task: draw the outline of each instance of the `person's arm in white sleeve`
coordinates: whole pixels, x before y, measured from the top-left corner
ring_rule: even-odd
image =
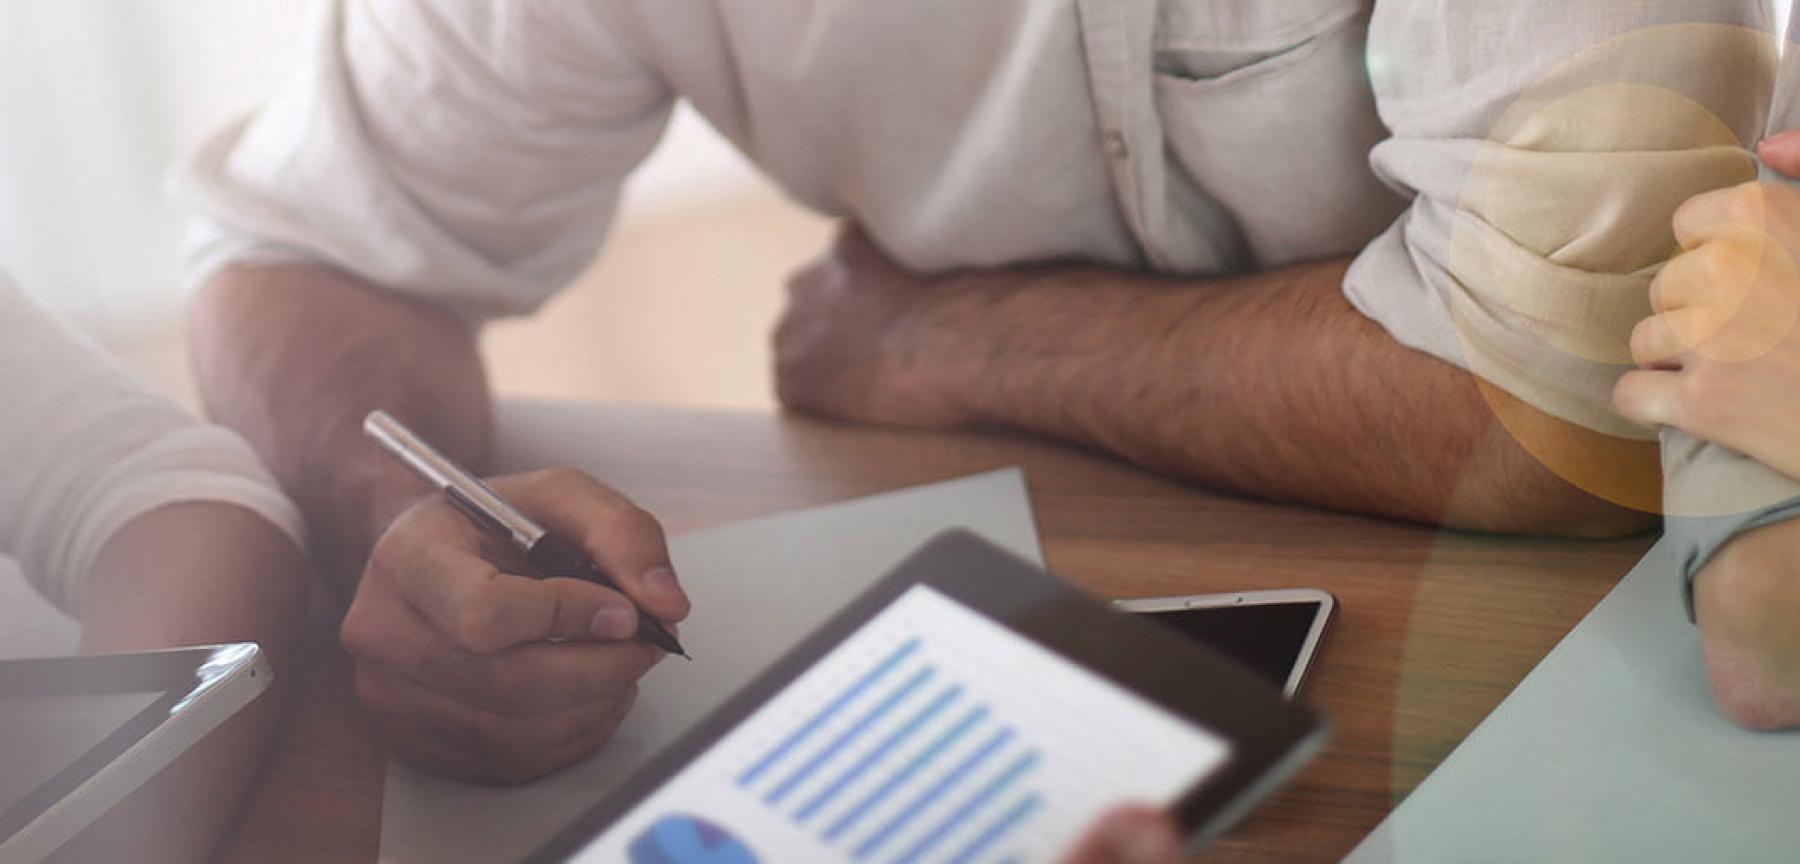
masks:
[[[1541,409],[1604,435],[1661,450],[1661,498],[1649,497],[1604,463],[1556,466],[1589,489],[1648,509],[1661,503],[1679,574],[1671,574],[1669,603],[1682,603],[1684,580],[1731,532],[1752,524],[1757,505],[1791,497],[1793,485],[1750,460],[1671,428],[1660,435],[1619,415],[1612,400],[1614,384],[1632,367],[1632,328],[1651,312],[1652,284],[1695,262],[1666,263],[1679,246],[1670,221],[1686,198],[1753,179],[1757,169],[1748,149],[1762,131],[1774,78],[1776,53],[1765,3],[1689,2],[1546,4],[1528,16],[1515,4],[1470,4],[1456,13],[1480,37],[1433,55],[1412,50],[1445,26],[1413,3],[1391,0],[1380,7],[1371,56],[1382,58],[1375,82],[1395,138],[1377,148],[1374,165],[1393,181],[1420,191],[1412,211],[1363,255],[1347,283],[1354,300],[1401,337],[1442,356],[1460,354],[1473,371]],[[1792,560],[1793,539],[1768,547],[1762,533],[1713,561],[1724,575],[1695,584],[1710,682],[1724,712],[1747,726],[1766,727],[1781,714],[1779,702],[1749,671],[1747,646],[1778,646],[1767,610],[1776,607],[1771,560]],[[1530,38],[1557,61],[1499,67],[1470,62],[1470,51],[1508,51]],[[1408,329],[1412,309],[1436,306],[1454,327]],[[1495,81],[1516,91],[1495,105]],[[1536,451],[1529,430],[1512,430]]]
[[[1673,222],[1684,252],[1661,272],[1650,293],[1655,314],[1638,323],[1632,335],[1633,358],[1642,368],[1621,378],[1614,395],[1622,413],[1662,433],[1668,482],[1667,543],[1687,585],[1691,613],[1699,625],[1713,693],[1729,717],[1752,729],[1800,727],[1800,539],[1800,404],[1793,398],[1800,367],[1800,194],[1800,60],[1793,56],[1791,39],[1772,102],[1768,137],[1757,146],[1766,170],[1763,182],[1704,193],[1684,204]]]
[[[260,113],[212,141],[185,170],[185,193],[205,218],[193,262],[202,284],[191,320],[201,389],[211,415],[244,433],[309,518],[313,550],[326,578],[354,599],[342,625],[342,641],[355,660],[358,698],[397,756],[432,771],[488,782],[521,782],[582,758],[606,741],[631,703],[636,680],[661,655],[629,639],[638,613],[622,594],[572,579],[521,579],[517,562],[492,553],[479,532],[362,435],[361,423],[371,409],[386,409],[454,459],[480,472],[486,461],[491,408],[474,332],[485,318],[528,312],[578,274],[597,250],[627,173],[655,145],[674,100],[660,76],[634,60],[610,19],[615,4],[473,0],[341,0],[325,3],[305,43],[302,68]],[[613,491],[566,470],[490,481],[535,518],[582,540],[640,607],[669,622],[688,611],[656,521]]]
[[[654,146],[674,101],[660,77],[637,64],[612,30],[603,4],[400,0],[335,0],[318,4],[299,69],[271,101],[247,120],[223,130],[198,151],[179,177],[181,192],[200,215],[189,262],[200,289],[193,323],[202,393],[210,412],[246,435],[309,517],[330,580],[353,589],[363,555],[416,488],[359,434],[368,410],[384,407],[462,463],[479,468],[487,454],[488,394],[474,338],[481,321],[530,312],[574,278],[595,254],[610,222],[626,175]]]
[[[306,591],[299,516],[241,438],[222,428],[204,424],[137,384],[124,369],[40,310],[0,277],[0,399],[8,417],[0,426],[0,553],[15,558],[33,587],[80,620],[83,651],[94,653],[251,641],[263,647],[275,671],[274,689],[78,837],[68,853],[78,860],[197,860],[210,854],[240,807],[266,752],[295,675],[295,645],[304,615]]]

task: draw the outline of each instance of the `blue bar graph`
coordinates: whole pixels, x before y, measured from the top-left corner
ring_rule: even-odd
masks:
[[[813,773],[886,715],[930,678],[934,671],[930,666],[917,672],[835,738],[766,796],[765,802],[772,805],[778,804],[794,789],[810,777]]]
[[[908,656],[919,649],[921,642],[916,638],[907,641],[837,698],[827,705],[784,740],[777,747],[742,774],[737,781],[739,786],[747,786],[753,783],[759,776],[823,725],[834,715]]]
[[[926,789],[914,797],[910,803],[855,849],[854,854],[858,860],[866,860],[889,839],[903,828],[924,809],[937,800],[1009,741],[1013,733],[1010,728],[1003,728],[993,735],[979,748]]]
[[[932,742],[928,747],[916,755],[897,772],[891,775],[830,826],[825,835],[827,843],[835,842],[863,816],[880,804],[921,770],[925,768],[966,733],[988,715],[986,706],[979,706],[970,711],[954,726]]]
[[[893,732],[876,747],[843,772],[840,776],[813,797],[795,816],[796,821],[803,822],[811,818],[820,808],[833,799],[847,787],[939,713],[959,695],[962,689],[960,685],[953,684],[945,689],[936,699],[918,712],[901,727]]]
[[[989,848],[1016,825],[1032,815],[1042,804],[1042,800],[1037,794],[1033,793],[1026,796],[978,834],[953,856],[949,860],[951,864],[965,864],[974,860]]]
[[[898,864],[914,864],[946,837],[1028,771],[1036,764],[1038,758],[1036,752],[1029,752],[1014,761],[1010,766],[960,805],[897,859]]]
[[[1017,852],[1016,839],[1047,803],[1031,780],[1042,759],[1039,753],[961,681],[945,680],[916,636],[898,645],[834,693],[734,777],[736,786],[826,844],[857,860],[901,864],[935,861],[1001,860],[998,854]]]

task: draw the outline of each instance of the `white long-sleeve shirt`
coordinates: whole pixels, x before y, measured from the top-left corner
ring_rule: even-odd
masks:
[[[181,502],[207,501],[237,505],[259,514],[299,543],[304,540],[301,517],[241,437],[221,427],[201,422],[136,382],[130,373],[91,343],[45,313],[0,273],[0,507],[0,556],[16,558],[28,581],[63,610],[79,615],[87,576],[104,544],[122,526],[158,507]]]
[[[221,131],[186,167],[187,197],[205,218],[192,253],[195,279],[244,260],[317,260],[476,320],[533,311],[593,257],[629,174],[655,144],[676,98],[687,100],[800,203],[856,221],[897,261],[917,271],[1075,260],[1130,270],[1217,276],[1354,253],[1343,293],[1398,342],[1460,366],[1547,414],[1619,439],[1655,439],[1612,409],[1611,388],[1630,364],[1629,330],[1651,312],[1647,286],[1675,246],[1669,218],[1684,198],[1756,176],[1747,146],[1763,133],[1778,63],[1767,0],[1517,0],[1507,3],[1394,0],[996,0],[981,4],[735,0],[334,0],[322,3],[298,74],[258,115]],[[1663,433],[1667,499],[1688,574],[1748,516],[1800,494],[1800,484],[1722,448],[1669,429]],[[1632,496],[1636,485],[1593,472],[1570,478],[1601,497]]]

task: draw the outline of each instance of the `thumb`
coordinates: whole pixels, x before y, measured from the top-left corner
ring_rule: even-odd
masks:
[[[450,615],[452,635],[465,650],[485,655],[517,645],[545,640],[606,641],[629,640],[635,633],[639,617],[630,600],[619,592],[578,579],[564,578],[536,579],[499,572],[484,590],[470,592],[454,599],[457,609]]]
[[[599,639],[620,641],[632,639],[638,627],[638,614],[633,602],[620,592],[577,579],[563,578],[549,578],[535,583],[553,596],[549,617],[550,637],[577,640]]]
[[[1800,130],[1792,130],[1767,137],[1759,142],[1756,149],[1758,157],[1771,169],[1780,174],[1789,178],[1800,179]]]

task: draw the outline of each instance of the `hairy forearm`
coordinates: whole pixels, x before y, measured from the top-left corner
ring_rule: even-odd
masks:
[[[249,641],[261,645],[275,672],[270,689],[89,828],[63,854],[70,860],[192,861],[207,858],[222,839],[260,769],[280,721],[297,674],[295,654],[306,608],[306,570],[300,550],[277,528],[247,510],[217,503],[192,503],[161,507],[131,522],[106,543],[88,580],[81,620],[83,651],[98,653]]]
[[[1348,304],[1339,290],[1348,261],[1338,260],[1212,283],[1149,278],[1093,269],[1052,269],[972,276],[923,309],[914,323],[932,335],[920,342],[919,366],[932,368],[934,385],[950,388],[971,416],[1082,442],[1205,485],[1274,499],[1472,529],[1590,534],[1623,534],[1649,527],[1651,517],[1595,499],[1561,479],[1505,432],[1468,372],[1399,344]],[[1629,470],[1656,476],[1655,449],[1617,443]],[[1610,448],[1580,439],[1601,437],[1538,414],[1539,425],[1558,426],[1557,435],[1590,450]]]
[[[467,325],[435,310],[383,294],[339,272],[317,266],[242,266],[221,272],[204,287],[195,306],[191,332],[201,390],[210,415],[246,436],[305,514],[313,532],[314,552],[336,585],[352,587],[380,527],[420,491],[414,479],[361,435],[361,423],[368,412],[381,407],[397,415],[453,458],[476,467],[484,462],[489,422],[488,393],[473,333]]]

